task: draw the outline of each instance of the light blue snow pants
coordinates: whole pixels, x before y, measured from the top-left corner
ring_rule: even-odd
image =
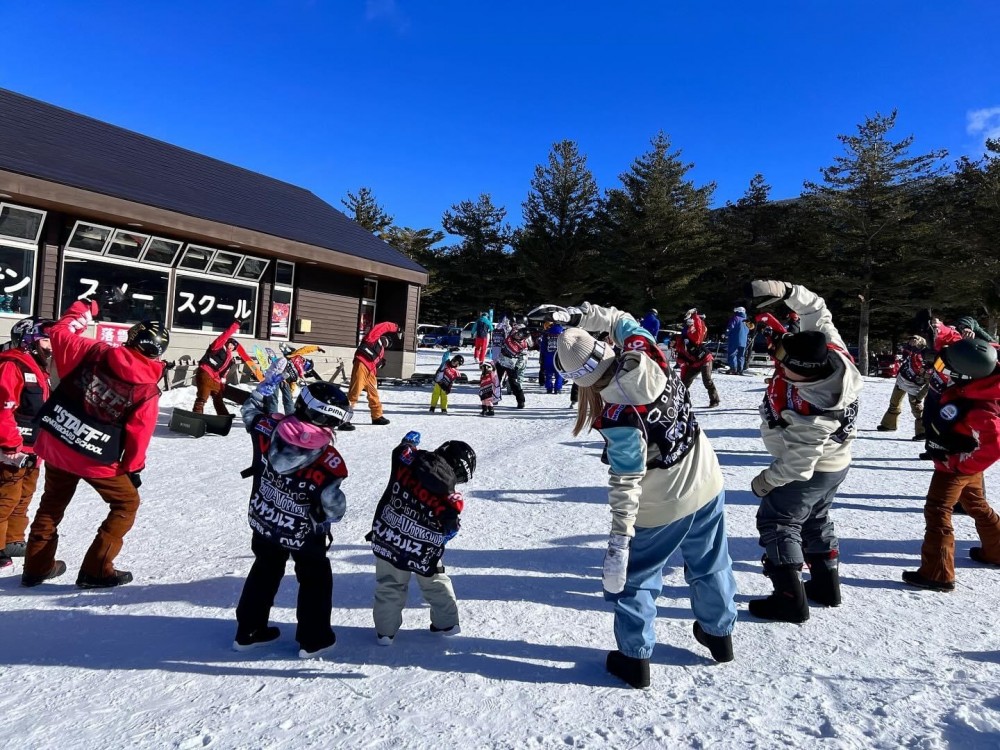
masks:
[[[605,599],[615,602],[614,631],[619,651],[631,658],[650,659],[655,645],[656,600],[662,589],[663,569],[671,555],[680,547],[684,563],[685,578],[690,588],[690,599],[692,611],[706,633],[725,636],[732,632],[737,615],[734,599],[737,590],[726,536],[724,508],[725,491],[693,514],[661,527],[638,528],[631,542],[625,589],[619,594],[605,593]]]

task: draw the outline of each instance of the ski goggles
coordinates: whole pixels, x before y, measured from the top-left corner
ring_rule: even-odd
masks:
[[[933,367],[934,370],[949,380],[960,382],[963,381],[971,380],[972,378],[950,368],[942,357],[938,357],[935,361]]]
[[[605,342],[599,340],[595,340],[595,345],[587,358],[577,370],[571,371],[567,371],[562,364],[557,353],[555,360],[555,367],[565,378],[573,380],[578,379],[589,373],[592,373],[605,359],[606,346]]]

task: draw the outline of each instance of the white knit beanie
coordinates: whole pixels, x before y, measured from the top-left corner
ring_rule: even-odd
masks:
[[[558,337],[556,365],[563,375],[574,380],[578,386],[586,387],[595,384],[616,358],[611,343],[599,341],[580,328],[569,328]]]

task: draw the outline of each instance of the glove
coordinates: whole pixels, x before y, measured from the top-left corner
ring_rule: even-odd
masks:
[[[526,316],[529,321],[542,322],[549,322],[575,326],[579,325],[581,319],[586,310],[584,307],[571,307],[565,308],[560,306],[549,304],[543,304],[530,311]]]
[[[119,304],[125,300],[125,295],[123,289],[117,286],[112,286],[103,290],[98,294],[102,302],[107,306],[111,306]]]
[[[20,449],[16,451],[6,451],[0,452],[0,463],[10,466],[16,469],[21,469],[26,467],[34,466],[37,460],[35,455],[22,452]]]
[[[764,280],[753,280],[750,285],[750,291],[749,296],[753,297],[753,305],[759,308],[765,307],[786,299],[790,296],[793,286],[784,281]]]
[[[265,373],[263,378],[254,391],[262,396],[271,396],[278,388],[284,378],[287,365],[287,360],[281,357],[272,362]]]
[[[764,472],[760,472],[751,482],[751,489],[754,495],[761,499],[776,488],[768,482],[764,477]]]
[[[629,536],[611,533],[606,554],[604,559],[602,580],[604,590],[613,594],[621,593],[625,586],[626,572],[629,556]]]
[[[90,307],[81,314],[69,322],[68,327],[71,332],[78,333],[86,329],[94,320],[94,316],[98,314],[99,310],[98,304],[92,300],[86,299],[82,301]]]
[[[447,543],[456,536],[460,529],[460,519],[457,517],[452,520],[442,524],[443,538],[443,542]]]
[[[420,442],[421,438],[420,432],[414,431],[410,431],[403,437],[403,442],[412,444],[414,446],[418,446]]]
[[[129,479],[133,485],[135,489],[139,489],[142,484],[141,476],[139,470],[134,472],[129,472],[127,475]]]
[[[387,363],[385,359],[381,359],[376,366],[376,370],[380,370],[384,368],[385,367]]]

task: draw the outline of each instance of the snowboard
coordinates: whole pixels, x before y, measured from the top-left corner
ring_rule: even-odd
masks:
[[[228,435],[232,425],[233,415],[216,415],[200,414],[174,407],[168,429],[172,431],[190,435],[197,438],[207,434],[216,434],[222,436]]]
[[[262,373],[266,372],[270,366],[271,360],[264,348],[259,345],[255,345],[253,354],[258,366]]]
[[[251,395],[251,391],[230,384],[226,384],[223,393],[224,398],[242,406]]]

